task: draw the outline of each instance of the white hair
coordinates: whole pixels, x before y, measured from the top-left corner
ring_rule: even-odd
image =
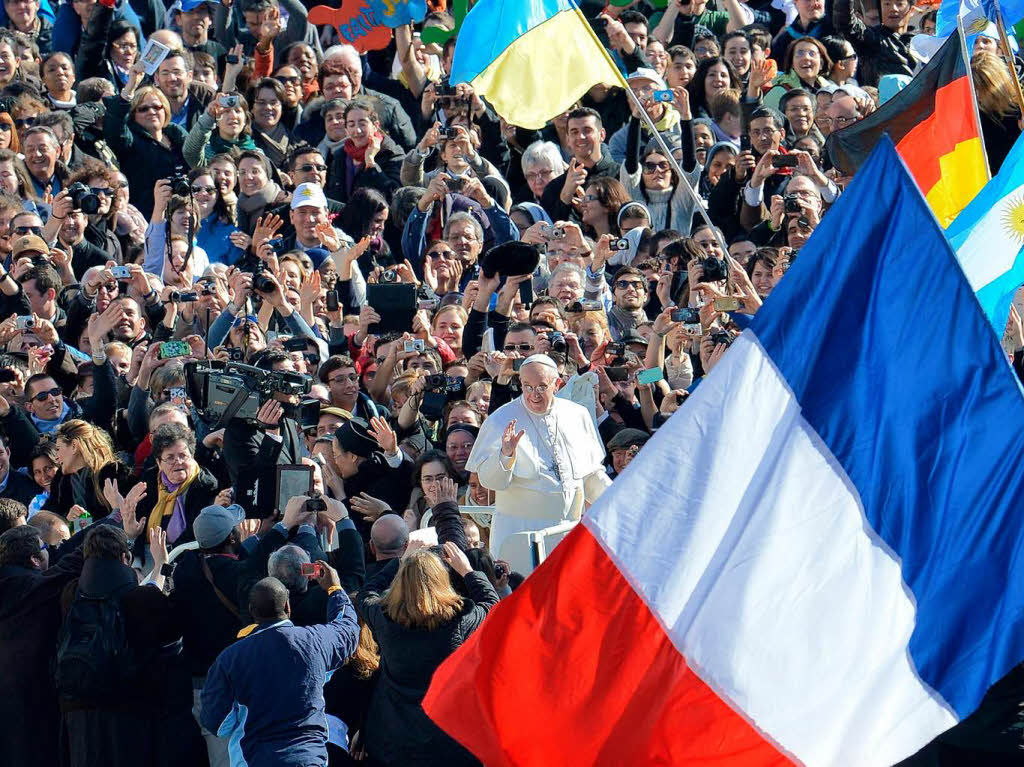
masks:
[[[310,558],[306,551],[294,544],[289,544],[282,547],[271,554],[268,561],[268,574],[282,582],[289,591],[304,592],[308,585],[308,578],[301,573],[301,565],[309,563]]]
[[[561,175],[567,169],[567,165],[563,159],[560,150],[552,141],[536,141],[528,146],[522,155],[521,163],[524,174],[529,172],[531,168],[545,166],[550,168],[557,175]]]
[[[549,285],[558,277],[563,274],[569,273],[577,275],[580,279],[581,285],[585,285],[585,273],[582,267],[572,262],[562,262],[552,273],[548,281]]]
[[[329,59],[333,58],[352,57],[358,61],[360,59],[358,51],[351,44],[337,44],[329,47],[323,52],[323,61],[325,62]]]

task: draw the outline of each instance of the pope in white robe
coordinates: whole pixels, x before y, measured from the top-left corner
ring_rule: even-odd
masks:
[[[466,465],[466,471],[476,472],[482,485],[495,492],[495,510],[490,529],[490,551],[500,559],[502,545],[509,536],[519,532],[543,529],[567,520],[579,520],[585,503],[593,503],[611,483],[603,464],[605,451],[587,408],[568,400],[556,398],[557,366],[548,356],[539,354],[527,358],[519,371],[523,395],[494,411],[484,422]]]

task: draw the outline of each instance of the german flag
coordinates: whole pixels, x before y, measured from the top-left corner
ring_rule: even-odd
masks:
[[[990,179],[968,66],[959,34],[952,34],[928,63],[906,87],[869,116],[829,136],[826,147],[833,165],[851,176],[866,160],[882,134],[889,135],[942,226],[946,228]]]

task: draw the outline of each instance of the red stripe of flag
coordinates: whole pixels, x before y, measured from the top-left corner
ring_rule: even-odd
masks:
[[[649,610],[589,531],[580,524],[513,596],[503,601],[488,617],[483,627],[436,671],[422,706],[431,718],[490,767],[548,767],[554,764],[597,765],[714,765],[721,767],[791,764],[789,760],[693,673]]]
[[[927,195],[943,175],[939,159],[955,149],[958,144],[980,136],[972,106],[973,97],[968,76],[962,76],[936,90],[934,112],[921,122],[912,127],[897,143],[897,150],[906,163],[923,194]]]

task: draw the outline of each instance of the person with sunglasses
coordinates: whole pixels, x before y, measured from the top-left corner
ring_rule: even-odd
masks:
[[[196,168],[189,175],[190,187],[193,199],[198,207],[199,213],[199,227],[196,236],[197,245],[205,251],[210,263],[234,264],[244,255],[244,247],[248,246],[249,238],[240,231],[236,225],[233,206],[227,205],[219,193],[213,176],[208,168]]]

